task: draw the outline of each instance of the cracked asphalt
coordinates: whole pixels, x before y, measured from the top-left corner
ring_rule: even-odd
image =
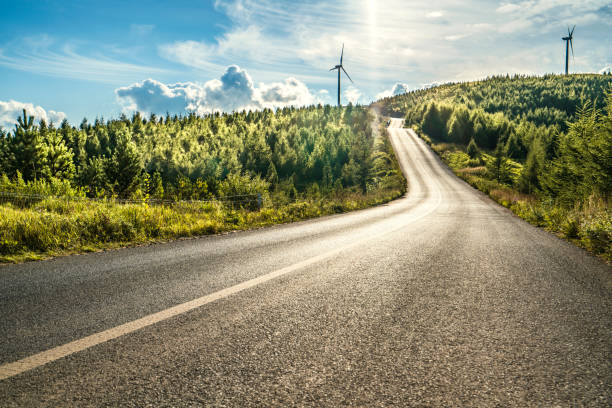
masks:
[[[10,378],[0,381],[0,406],[204,406],[227,407],[294,406],[381,406],[612,406],[612,268],[582,250],[528,224],[455,177],[414,133],[401,128],[401,120],[392,120],[390,136],[410,186],[407,196],[386,205],[352,213],[258,230],[2,267],[0,273],[0,364],[6,364],[168,308],[340,248],[334,255],[262,284]]]

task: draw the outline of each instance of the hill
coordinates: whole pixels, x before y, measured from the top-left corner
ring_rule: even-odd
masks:
[[[489,78],[482,81],[441,85],[433,88],[415,91],[376,102],[387,115],[406,117],[406,125],[416,128],[458,175],[536,225],[543,226],[603,256],[608,260],[612,259],[612,214],[611,207],[612,181],[612,75],[547,75],[542,77],[510,76]]]

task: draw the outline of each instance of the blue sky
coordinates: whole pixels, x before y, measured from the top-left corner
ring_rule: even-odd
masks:
[[[575,24],[573,72],[599,72],[612,66],[612,2],[596,0],[527,0],[495,1],[416,0],[258,1],[249,0],[185,1],[142,1],[0,0],[0,124],[6,128],[23,106],[37,116],[58,122],[64,117],[76,125],[83,118],[112,117],[138,110],[148,113],[250,109],[336,101],[336,75],[328,69],[337,64],[341,46],[345,43],[345,67],[355,82],[351,84],[343,77],[343,101],[366,103],[381,96],[442,82],[479,79],[489,75],[510,73],[539,74],[563,71],[564,47],[561,37]]]

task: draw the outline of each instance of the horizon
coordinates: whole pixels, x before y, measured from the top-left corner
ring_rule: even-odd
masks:
[[[84,118],[116,118],[139,110],[143,115],[224,112],[336,103],[336,74],[327,70],[338,63],[341,46],[345,43],[344,66],[355,83],[342,79],[342,102],[365,105],[386,96],[451,82],[470,82],[503,75],[545,76],[564,72],[566,26],[577,25],[574,35],[574,58],[570,60],[570,73],[599,73],[611,71],[612,51],[609,35],[612,18],[612,5],[598,0],[574,4],[568,1],[471,2],[462,8],[447,0],[433,6],[420,0],[407,9],[398,2],[387,2],[387,7],[372,1],[343,1],[333,6],[313,0],[294,5],[288,2],[222,0],[194,6],[182,1],[170,8],[145,1],[127,5],[117,2],[61,2],[53,0],[40,4],[29,0],[16,5],[5,0],[1,29],[0,60],[3,93],[0,97],[0,125],[8,131],[23,108],[38,118],[59,124],[64,117],[74,126]]]
[[[186,110],[182,112],[172,113],[168,111],[159,113],[157,112],[144,112],[137,110],[129,112],[120,112],[118,116],[107,117],[100,115],[91,118],[87,117],[83,117],[80,121],[74,123],[65,118],[71,127],[77,128],[84,121],[92,124],[96,121],[100,120],[103,124],[114,121],[124,120],[124,118],[132,119],[137,114],[147,122],[153,113],[158,119],[162,117],[167,117],[183,119],[193,114],[201,118],[206,118],[217,114],[222,115],[231,115],[234,113],[239,113],[260,112],[265,110],[269,110],[273,112],[287,108],[302,109],[330,106],[333,107],[338,107],[336,103],[323,102],[317,102],[307,105],[291,105],[271,107],[264,107],[252,109],[248,108],[237,109],[230,111],[215,110],[215,111],[199,113],[195,111],[190,111]],[[409,89],[404,92],[384,96],[378,99],[363,103],[358,102],[354,103],[350,102],[345,103],[340,107],[345,108],[349,106],[358,107],[367,106],[382,101],[387,98],[392,98],[400,96],[406,93],[425,91],[432,88],[460,84],[467,84],[481,82],[498,78],[507,78],[511,79],[520,78],[543,78],[551,76],[565,77],[565,74],[555,73],[533,74],[535,75],[523,74],[510,74],[508,73],[470,80],[428,84],[424,87],[413,89]],[[25,109],[27,116],[35,116],[34,126],[39,126],[41,120],[44,120],[46,125],[58,129],[64,118],[59,121],[48,120],[43,117],[37,116],[40,107],[33,106],[33,107],[26,106],[19,111],[12,128],[7,128],[0,126],[0,130],[10,133],[17,124],[17,117],[23,117],[23,109]],[[612,75],[612,72],[608,71],[601,73],[571,73],[567,76],[580,75]],[[3,102],[0,100],[0,109]],[[50,116],[48,112],[46,116]]]

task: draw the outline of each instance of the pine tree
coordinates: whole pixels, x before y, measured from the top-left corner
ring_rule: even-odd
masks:
[[[15,126],[14,136],[11,142],[11,152],[14,159],[14,163],[12,167],[13,173],[19,169],[25,181],[33,180],[39,178],[44,165],[44,149],[40,139],[38,129],[33,125],[34,116],[27,116],[26,110],[23,108],[23,117],[18,117],[18,122]]]
[[[265,179],[269,182],[271,186],[275,186],[278,182],[278,176],[276,168],[273,163],[274,162],[270,161]]]
[[[467,147],[467,152],[471,159],[477,158],[480,154],[480,152],[473,138],[471,138],[469,143]]]
[[[532,194],[541,188],[539,177],[542,170],[542,158],[543,154],[542,150],[535,140],[529,150],[529,151],[525,165],[522,170],[519,180],[519,189],[525,193]]]
[[[424,115],[421,126],[422,130],[428,135],[433,138],[441,140],[445,140],[446,136],[446,124],[441,119],[437,104],[431,103],[428,107]]]
[[[505,148],[507,156],[511,158],[518,159],[524,159],[527,154],[527,150],[524,145],[519,135],[514,131],[507,140]]]
[[[12,153],[10,149],[10,139],[8,134],[0,127],[0,174],[6,174],[10,172],[11,165],[14,161]]]
[[[492,177],[500,183],[504,183],[508,181],[508,176],[507,162],[508,160],[504,153],[504,149],[501,142],[499,143],[494,151],[494,155],[493,160],[491,160],[488,166],[488,170]]]
[[[469,111],[463,105],[454,109],[448,123],[448,128],[447,132],[449,141],[466,145],[474,135],[474,126],[470,118]]]
[[[80,184],[89,190],[89,195],[95,197],[104,196],[110,193],[111,188],[109,182],[107,174],[107,165],[108,159],[101,157],[94,157],[89,159],[88,163],[84,165],[82,171],[80,172],[79,179]]]
[[[73,161],[73,156],[72,152],[65,144],[61,134],[53,129],[46,131],[46,137],[43,144],[44,150],[45,165],[42,172],[45,177],[72,180],[75,174],[75,167]]]
[[[162,177],[158,171],[156,171],[153,175],[153,176],[150,183],[150,195],[154,198],[159,199],[163,199],[164,195],[164,190]]]
[[[118,137],[117,145],[111,160],[111,174],[116,187],[116,192],[123,197],[128,197],[138,186],[140,182],[139,178],[144,168],[141,156],[135,144],[130,140],[128,135],[123,134]]]

